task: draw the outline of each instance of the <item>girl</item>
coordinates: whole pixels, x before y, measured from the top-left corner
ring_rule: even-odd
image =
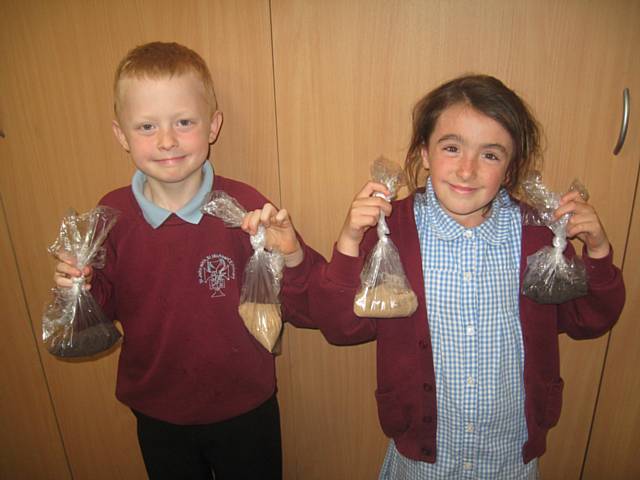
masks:
[[[441,85],[417,103],[413,115],[413,136],[405,164],[411,195],[391,204],[373,194],[389,193],[383,185],[368,182],[354,199],[335,248],[331,262],[321,266],[311,285],[311,308],[326,338],[333,344],[353,344],[377,339],[377,403],[381,428],[391,440],[380,475],[382,479],[430,479],[435,478],[528,479],[537,477],[537,458],[545,452],[546,432],[558,422],[564,385],[559,373],[558,333],[565,332],[574,338],[594,338],[608,331],[617,320],[624,302],[624,288],[620,271],[612,263],[611,247],[594,208],[574,193],[565,194],[555,215],[572,214],[566,232],[584,241],[583,258],[588,273],[589,295],[560,305],[540,305],[519,293],[527,256],[550,244],[553,236],[549,228],[523,225],[522,214],[527,207],[510,196],[540,156],[540,128],[523,101],[500,81],[488,76],[465,76]],[[356,318],[352,311],[364,259],[378,239],[374,228],[382,210],[412,287],[418,298],[418,308],[411,317],[379,320]],[[425,170],[428,175],[425,188],[416,188]],[[564,255],[572,257],[575,253],[569,243]]]

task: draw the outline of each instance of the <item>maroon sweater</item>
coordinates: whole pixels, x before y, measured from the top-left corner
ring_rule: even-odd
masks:
[[[274,394],[276,387],[274,356],[262,347],[246,329],[237,311],[244,267],[253,252],[249,236],[238,228],[227,228],[220,219],[205,215],[197,226],[172,215],[155,231],[145,220],[129,186],[107,194],[99,203],[118,209],[122,214],[106,240],[107,258],[105,269],[95,271],[92,292],[109,316],[121,322],[124,334],[118,367],[116,397],[125,404],[149,416],[176,424],[199,424],[221,421],[244,413],[258,406]],[[306,277],[319,254],[303,245],[306,257],[300,267],[285,269],[281,294],[283,318],[299,326],[312,326],[306,315]],[[226,191],[248,210],[261,208],[267,200],[250,186],[216,175],[213,189]]]
[[[394,440],[397,448],[405,457],[432,463],[436,461],[436,386],[426,305],[420,248],[413,208],[414,196],[394,203],[392,215],[387,219],[392,239],[397,247],[409,281],[418,298],[418,308],[411,317],[396,319],[362,319],[353,315],[353,303],[365,257],[377,240],[376,229],[369,229],[362,244],[359,258],[348,257],[335,250],[330,264],[318,264],[310,285],[310,309],[325,337],[333,344],[351,344],[377,340],[377,384],[376,396],[380,424],[385,434]],[[563,381],[560,377],[558,335],[564,332],[576,339],[597,337],[609,330],[617,320],[624,303],[624,287],[620,270],[612,265],[611,252],[607,258],[596,260],[583,257],[589,278],[589,292],[587,296],[559,305],[542,305],[520,294],[520,315],[525,357],[524,367],[525,413],[529,439],[522,447],[524,463],[543,454],[546,447],[546,434],[558,421],[561,409]],[[521,280],[526,266],[526,258],[544,246],[551,245],[553,235],[547,227],[524,226],[522,235]],[[565,254],[571,258],[575,253],[570,243]]]

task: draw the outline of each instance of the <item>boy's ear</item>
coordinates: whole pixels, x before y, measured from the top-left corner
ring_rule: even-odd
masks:
[[[218,137],[223,121],[223,116],[221,111],[216,110],[212,116],[211,121],[210,127],[209,142],[211,144],[215,143],[215,142]]]
[[[429,169],[428,150],[426,145],[422,145],[420,148],[420,155],[422,159],[422,164],[425,169]]]
[[[118,141],[124,149],[125,151],[130,152],[130,148],[127,139],[117,121],[118,120],[113,120],[112,125],[112,129]]]

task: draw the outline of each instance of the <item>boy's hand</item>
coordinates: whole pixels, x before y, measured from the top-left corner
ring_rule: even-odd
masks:
[[[286,209],[277,210],[277,208],[268,202],[262,208],[247,213],[244,218],[241,226],[242,230],[252,235],[256,233],[259,225],[263,225],[266,230],[266,247],[271,250],[276,249],[285,255],[285,265],[288,267],[294,267],[301,263],[303,259],[303,252],[295,232],[292,222]]]
[[[337,243],[337,250],[343,254],[348,256],[357,257],[359,253],[359,246],[363,238],[366,231],[377,224],[380,217],[380,211],[386,216],[391,214],[391,204],[383,198],[373,195],[380,194],[387,196],[391,195],[389,191],[383,184],[373,182],[368,182],[356,196],[353,201],[345,221]]]
[[[62,256],[57,256],[61,261],[56,264],[54,275],[54,281],[56,285],[61,288],[71,288],[74,283],[74,278],[79,278],[84,276],[84,289],[88,291],[91,287],[91,283],[93,274],[93,269],[89,266],[85,266],[82,272],[75,266],[75,260],[67,259]]]
[[[568,213],[572,214],[569,218],[567,225],[567,237],[577,237],[585,243],[589,257],[595,259],[602,258],[608,255],[610,249],[610,245],[604,229],[594,208],[582,199],[579,193],[574,191],[563,195],[560,201],[560,205],[554,213],[556,220]]]

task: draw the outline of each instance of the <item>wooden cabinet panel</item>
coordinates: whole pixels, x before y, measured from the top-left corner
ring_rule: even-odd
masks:
[[[424,93],[446,80],[466,72],[482,72],[498,76],[528,101],[547,132],[545,179],[555,190],[565,190],[576,176],[586,184],[614,246],[618,263],[625,246],[637,170],[638,145],[632,141],[622,156],[615,158],[610,154],[618,134],[622,87],[639,84],[633,45],[638,46],[639,2],[463,1],[350,1],[279,0],[272,2],[275,81],[283,204],[293,212],[295,222],[308,242],[328,256],[353,196],[369,177],[369,164],[381,154],[401,163],[410,139],[411,107]],[[299,478],[375,478],[387,443],[378,426],[373,392],[375,388],[375,349],[372,344],[353,348],[330,348],[318,334],[290,330],[288,339],[291,358],[296,429],[304,434],[295,445]],[[606,344],[606,337],[583,343],[562,338],[562,373],[566,381],[564,410],[559,425],[552,432],[542,466],[543,478],[578,478],[581,471]]]
[[[640,478],[640,464],[637,459],[640,448],[640,375],[637,368],[640,363],[640,185],[636,193],[636,200],[630,234],[625,256],[623,272],[627,290],[627,300],[623,314],[619,322],[611,333],[597,406],[582,478],[586,480],[598,480],[603,479],[622,480]],[[640,102],[635,102],[632,110],[637,123]]]
[[[3,327],[4,343],[0,355],[0,430],[0,478],[11,479],[25,479],[46,478],[67,479],[71,477],[41,362],[40,356],[29,319],[13,249],[2,205],[0,201],[0,296],[0,303],[3,307]],[[0,159],[4,159],[5,149],[0,144]]]
[[[40,336],[40,316],[52,282],[52,263],[45,249],[55,237],[61,216],[70,205],[82,212],[94,206],[103,193],[129,183],[134,168],[111,134],[112,106],[112,79],[118,61],[132,46],[153,40],[176,41],[192,47],[204,57],[212,71],[220,105],[226,117],[213,155],[216,172],[249,182],[278,203],[279,197],[268,2],[248,0],[231,2],[221,0],[88,2],[80,0],[30,0],[19,2],[4,2],[0,23],[0,104],[6,137],[0,191],[5,201],[8,225],[15,242],[15,250],[36,338]],[[137,444],[133,416],[113,396],[118,353],[83,362],[59,361],[40,348],[40,353],[73,475],[77,479],[131,479],[145,476]],[[286,363],[281,361],[280,375],[286,375]]]

